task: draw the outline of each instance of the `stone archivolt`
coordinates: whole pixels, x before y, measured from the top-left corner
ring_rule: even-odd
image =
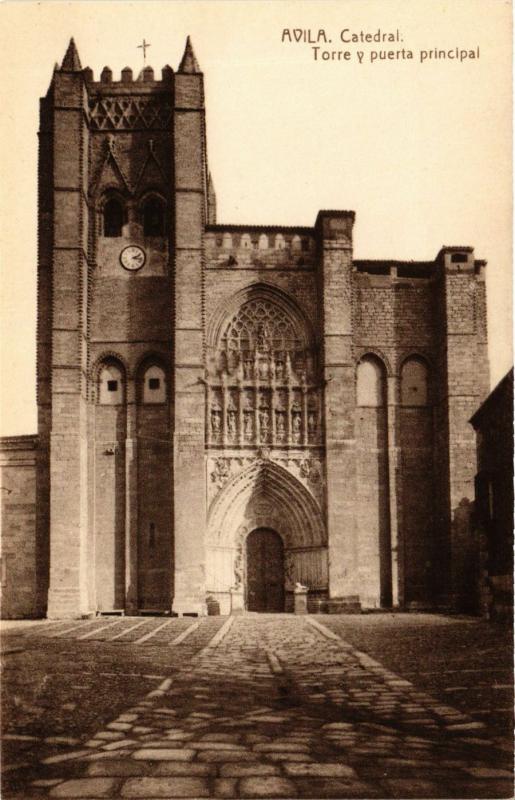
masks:
[[[273,462],[257,459],[249,466],[227,480],[224,488],[217,495],[210,506],[207,541],[209,545],[234,546],[237,531],[246,521],[250,526],[248,532],[252,529],[253,521],[256,515],[267,518],[267,527],[277,522],[277,531],[282,535],[287,547],[317,547],[326,545],[326,533],[320,508],[314,497],[301,482],[283,467]]]
[[[209,457],[207,466],[208,474],[208,496],[210,508],[218,494],[228,482],[249,467],[269,460],[286,470],[296,479],[300,481],[305,488],[309,490],[317,502],[320,509],[324,509],[324,485],[323,462],[321,457],[305,456],[305,453],[299,452],[284,455],[261,448],[258,451],[258,459],[253,455],[243,457],[239,455],[230,455]]]
[[[248,534],[258,528],[273,528],[283,539],[285,551],[285,589],[290,592],[297,580],[308,582],[312,589],[323,590],[327,588],[327,535],[321,511],[317,501],[303,484],[286,469],[271,461],[260,458],[225,481],[225,485],[212,502],[208,518],[206,572],[207,589],[212,592],[227,592],[232,588],[242,586],[245,567],[245,541]]]

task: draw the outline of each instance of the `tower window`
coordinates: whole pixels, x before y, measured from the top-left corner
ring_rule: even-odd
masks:
[[[163,369],[156,365],[151,365],[145,371],[143,376],[142,397],[143,404],[157,404],[166,402],[166,390],[165,375]]]
[[[124,214],[122,204],[117,200],[113,198],[106,202],[104,209],[104,236],[109,237],[121,237],[124,218],[123,220]]]
[[[451,262],[454,263],[467,263],[468,259],[468,257],[466,253],[455,253],[451,254]]]
[[[121,405],[124,401],[124,396],[123,375],[122,370],[117,364],[108,362],[103,364],[99,374],[98,395],[98,402],[102,405]]]
[[[146,201],[143,210],[143,222],[144,236],[152,237],[155,236],[164,236],[164,207],[162,202],[157,198],[152,197]]]

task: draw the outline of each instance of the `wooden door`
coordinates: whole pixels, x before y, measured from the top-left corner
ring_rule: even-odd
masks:
[[[246,602],[247,610],[261,612],[284,612],[284,550],[281,537],[274,530],[263,528],[252,531],[248,536],[246,543],[246,559],[247,593]]]

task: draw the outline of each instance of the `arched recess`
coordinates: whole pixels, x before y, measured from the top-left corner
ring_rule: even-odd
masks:
[[[236,293],[213,313],[207,327],[207,353],[208,375],[207,444],[283,446],[287,444],[319,444],[321,440],[321,405],[316,338],[310,321],[302,309],[293,299],[276,287],[261,283],[250,285]]]
[[[285,554],[285,591],[291,593],[297,580],[308,586],[313,592],[327,592],[327,535],[321,511],[315,499],[303,485],[285,469],[274,462],[258,460],[232,478],[215,497],[209,510],[206,543],[206,581],[208,592],[218,597],[223,607],[223,594],[227,595],[232,586],[244,589],[244,550],[246,537],[253,529],[266,528],[276,531],[283,539]]]
[[[162,611],[170,608],[170,601],[172,566],[172,503],[171,446],[168,375],[164,361],[158,354],[149,354],[139,363],[136,373],[137,421],[137,495],[138,541],[137,556],[138,574],[137,589],[139,610],[147,611]]]
[[[152,191],[145,194],[139,202],[139,214],[145,237],[156,237],[164,236],[166,231],[166,201],[159,193]]]
[[[101,220],[100,231],[102,236],[111,238],[122,237],[123,227],[127,222],[127,201],[120,191],[113,189],[108,189],[103,192],[98,205]]]
[[[316,345],[314,330],[308,316],[298,303],[278,287],[265,283],[254,283],[238,291],[230,298],[219,305],[209,320],[206,332],[206,343],[209,348],[215,348],[220,340],[224,329],[242,306],[252,300],[266,300],[277,305],[292,322],[304,347],[311,348]]]
[[[380,407],[386,405],[386,370],[382,361],[374,354],[367,353],[360,360],[357,366],[357,379],[356,383],[357,405],[369,407]]]
[[[127,425],[126,386],[126,370],[122,361],[113,356],[105,355],[96,363],[93,373],[96,387],[96,402],[93,408],[94,418],[94,491],[93,495],[94,515],[93,539],[89,544],[94,555],[95,570],[91,577],[93,594],[96,598],[97,611],[109,611],[125,608],[125,504],[126,486],[125,463],[125,445]]]
[[[89,376],[88,387],[88,398],[91,402],[99,404],[101,401],[100,396],[101,382],[112,378],[109,374],[109,367],[114,367],[113,380],[119,378],[121,383],[121,399],[124,404],[126,400],[127,390],[127,382],[130,377],[129,369],[127,363],[119,353],[115,351],[105,350],[94,361],[91,365],[88,372]],[[107,386],[104,386],[104,395],[107,390]],[[107,404],[119,404],[110,402]]]
[[[404,406],[425,406],[430,405],[430,392],[429,369],[426,359],[418,355],[412,355],[405,359],[401,367],[401,404]]]
[[[136,381],[136,392],[138,405],[157,404],[167,403],[169,399],[169,377],[166,363],[163,357],[160,353],[156,352],[147,354],[139,361],[135,369]]]
[[[400,447],[400,500],[402,511],[400,518],[399,533],[404,543],[405,602],[414,608],[432,606],[434,587],[438,582],[437,568],[438,554],[436,549],[435,520],[434,425],[431,392],[431,372],[427,359],[418,353],[412,353],[402,363],[400,373],[399,441]]]
[[[120,405],[124,402],[125,392],[124,380],[122,370],[116,364],[110,363],[105,363],[100,370],[98,380],[98,401],[100,405]]]
[[[392,601],[391,546],[389,494],[387,393],[386,386],[386,369],[384,363],[374,353],[366,353],[359,361],[356,372],[356,415],[357,517],[359,559],[359,580],[363,605],[371,607],[390,606]]]

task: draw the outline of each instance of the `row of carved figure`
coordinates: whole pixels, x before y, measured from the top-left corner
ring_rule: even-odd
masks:
[[[231,407],[227,409],[224,421],[223,409],[216,403],[211,405],[209,427],[210,441],[219,442],[224,440],[233,441],[241,439],[247,442],[259,441],[268,443],[273,442],[282,443],[289,441],[296,443],[306,442],[313,443],[317,440],[319,429],[317,409],[313,407],[308,408],[305,414],[299,403],[292,404],[289,415],[286,409],[276,409],[272,411],[266,407],[260,407],[256,410],[247,408],[239,410]]]

